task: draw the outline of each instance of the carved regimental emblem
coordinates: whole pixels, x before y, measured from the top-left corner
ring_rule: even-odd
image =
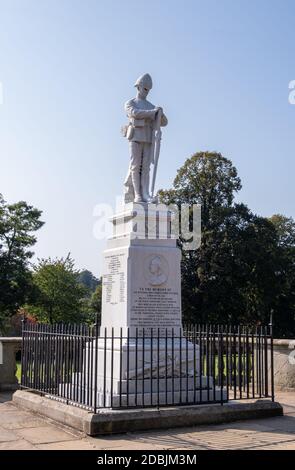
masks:
[[[149,284],[153,286],[159,286],[163,284],[167,281],[169,274],[169,268],[168,263],[164,256],[159,254],[149,255],[145,260],[144,265],[144,275]]]

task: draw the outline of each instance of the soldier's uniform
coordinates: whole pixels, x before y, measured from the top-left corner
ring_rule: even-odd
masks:
[[[135,98],[126,102],[125,107],[126,114],[129,119],[129,124],[127,130],[127,137],[129,141],[130,157],[130,163],[127,177],[124,183],[126,189],[125,202],[136,199],[137,200],[141,199],[144,201],[149,201],[149,179],[150,167],[153,157],[151,150],[152,145],[153,130],[157,112],[156,107],[145,99]],[[135,86],[143,82],[150,89],[152,86],[151,77],[147,74],[137,80]],[[161,126],[167,125],[167,118],[162,114],[161,121]]]

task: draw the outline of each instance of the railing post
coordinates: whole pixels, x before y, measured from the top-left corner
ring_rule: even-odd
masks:
[[[271,322],[270,327],[270,346],[271,372],[271,397],[273,402],[275,401],[274,382],[274,360],[273,341],[273,326]]]
[[[26,345],[25,340],[26,326],[26,322],[27,320],[24,311],[22,319],[22,339],[21,358],[21,380],[20,387],[26,386],[25,379],[26,375],[25,373],[27,365],[26,360]]]
[[[220,385],[221,401],[221,405],[223,405],[224,401],[223,391],[224,383],[224,378],[223,374],[224,370],[223,348],[223,326],[220,325],[219,332],[219,338],[220,346],[219,344],[220,356]]]
[[[97,412],[97,382],[98,374],[97,370],[98,362],[98,342],[99,326],[97,321],[96,320],[95,329],[95,357],[94,376],[94,405],[93,407],[95,415]]]

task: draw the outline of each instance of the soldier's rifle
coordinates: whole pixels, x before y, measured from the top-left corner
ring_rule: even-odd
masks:
[[[153,172],[151,187],[151,195],[152,201],[154,198],[154,191],[157,172],[159,156],[160,152],[161,140],[162,135],[161,126],[162,111],[160,109],[157,113],[157,115],[153,132],[151,148],[151,151],[152,161],[154,165]]]

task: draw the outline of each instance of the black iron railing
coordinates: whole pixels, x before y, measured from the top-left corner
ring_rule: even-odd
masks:
[[[222,404],[229,400],[264,398],[274,399],[272,327],[250,327],[219,325],[186,325],[181,329],[122,328],[109,330],[96,326],[61,324],[52,325],[42,324],[26,324],[24,321],[21,378],[21,388],[40,392],[46,396],[84,407],[95,412],[102,407],[120,408],[135,407],[153,407],[194,404],[217,403]]]

